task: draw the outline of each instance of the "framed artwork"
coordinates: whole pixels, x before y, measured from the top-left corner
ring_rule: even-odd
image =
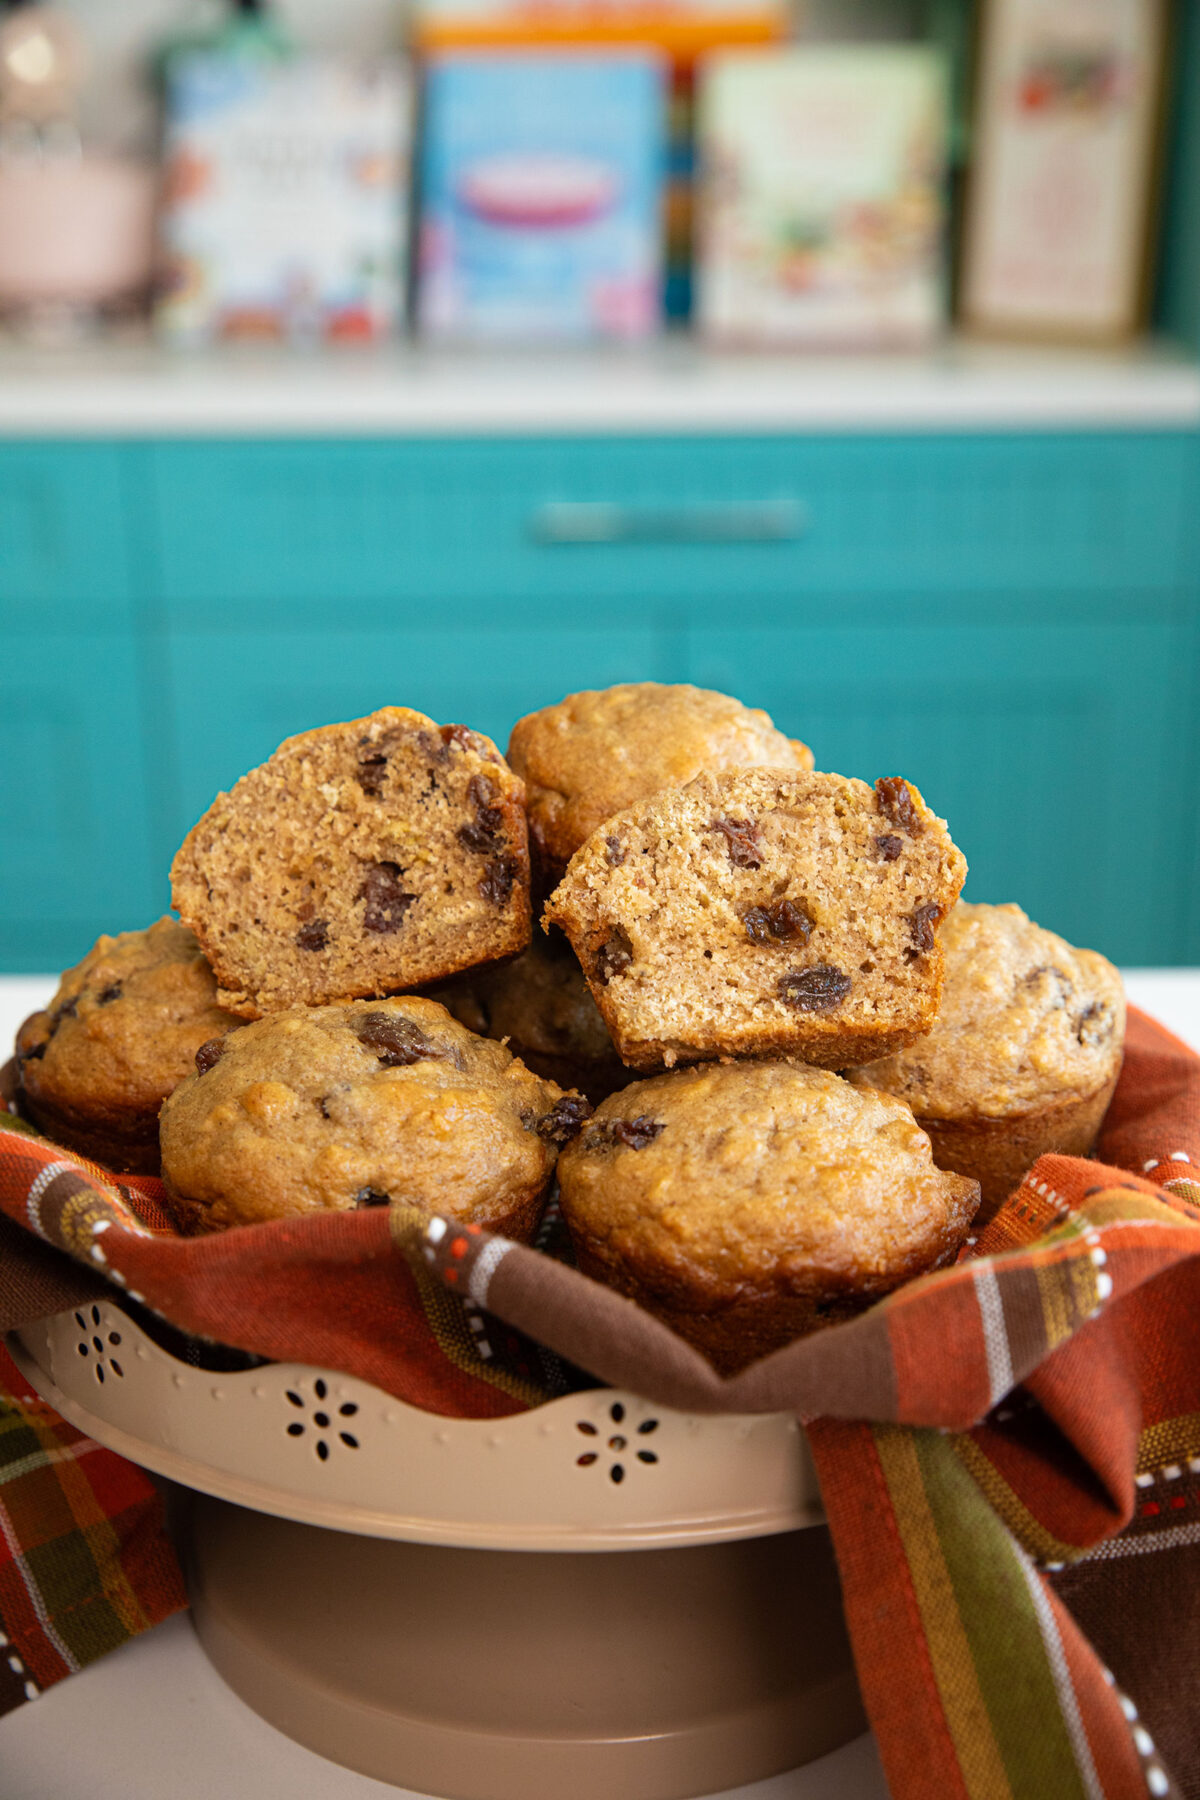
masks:
[[[713,340],[751,345],[920,348],[937,336],[944,319],[943,204],[947,122],[945,67],[938,52],[920,45],[811,46],[721,53],[702,64],[698,98],[697,146],[700,172],[696,311],[702,331]]]
[[[1166,0],[984,0],[980,29],[974,136],[968,183],[960,290],[960,314],[964,325],[990,333],[1092,342],[1119,340],[1138,330],[1144,316],[1153,194],[1158,160],[1167,24]]]

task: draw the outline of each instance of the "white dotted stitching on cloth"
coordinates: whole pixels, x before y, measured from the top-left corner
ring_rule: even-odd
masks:
[[[481,1360],[492,1360],[493,1350],[487,1338],[485,1325],[474,1301],[464,1297],[463,1304],[469,1328],[474,1336],[474,1347]]]
[[[40,1697],[41,1691],[32,1680],[26,1680],[24,1687],[25,1696],[28,1701],[33,1701]]]
[[[1154,1485],[1154,1475],[1142,1472],[1135,1475],[1135,1484],[1140,1488],[1145,1488]]]
[[[445,1234],[447,1228],[445,1220],[435,1216],[427,1224],[425,1235],[432,1244],[438,1244]]]
[[[91,1252],[91,1259],[94,1261],[103,1265],[107,1263],[107,1258],[101,1247],[97,1245],[93,1245]]]
[[[1189,1153],[1184,1151],[1171,1152],[1169,1160],[1180,1162],[1190,1163],[1191,1159]]]
[[[1159,1166],[1159,1159],[1155,1158],[1144,1162],[1143,1167],[1143,1172],[1147,1173]]]
[[[1176,1463],[1165,1465],[1160,1471],[1162,1478],[1166,1480],[1176,1480],[1181,1478],[1183,1472],[1181,1466]]]
[[[1110,1297],[1113,1291],[1113,1284],[1112,1277],[1102,1270],[1096,1277],[1096,1288],[1099,1299],[1104,1300]]]

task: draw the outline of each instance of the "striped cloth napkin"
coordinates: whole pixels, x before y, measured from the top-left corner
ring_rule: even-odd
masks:
[[[280,1222],[193,1241],[176,1237],[156,1182],[114,1179],[26,1133],[0,1132],[0,1327],[74,1304],[101,1282],[180,1328],[257,1355],[341,1369],[434,1413],[487,1418],[520,1411],[564,1389],[572,1367],[685,1412],[791,1411],[806,1423],[822,1483],[863,1694],[895,1800],[1133,1800],[1146,1794],[1200,1797],[1200,1059],[1153,1022],[1132,1012],[1124,1072],[1098,1149],[1105,1162],[1045,1156],[954,1267],[913,1282],[856,1319],[789,1346],[727,1381],[651,1316],[551,1256],[406,1207]],[[46,1626],[10,1584],[0,1587],[0,1625],[35,1688],[67,1670],[37,1641]],[[179,1603],[161,1534],[117,1556],[127,1574],[144,1551],[137,1594],[147,1624]],[[98,1468],[100,1456],[54,1434],[42,1408],[39,1474]],[[12,1501],[0,1468],[0,1514],[14,1561],[44,1527]],[[93,1577],[125,1635],[142,1623],[117,1605],[110,1567]],[[75,1665],[105,1648],[99,1637],[70,1647]],[[87,1529],[59,1506],[63,1544]]]

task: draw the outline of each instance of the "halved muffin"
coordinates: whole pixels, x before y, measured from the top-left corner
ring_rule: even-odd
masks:
[[[718,775],[705,773],[681,790],[662,793],[607,820],[577,852],[543,917],[566,930],[623,1062],[642,1070],[720,1056],[795,1055],[812,1064],[839,1069],[889,1053],[929,1030],[936,1015],[943,976],[938,927],[957,899],[967,870],[964,859],[916,789],[898,776],[874,784],[827,773],[751,768]]]

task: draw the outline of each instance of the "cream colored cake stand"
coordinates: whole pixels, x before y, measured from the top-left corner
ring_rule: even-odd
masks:
[[[345,1766],[423,1793],[484,1800],[673,1800],[753,1781],[823,1755],[864,1729],[829,1543],[804,1434],[788,1416],[690,1418],[609,1388],[585,1391],[502,1421],[458,1421],[417,1411],[359,1380],[290,1363],[219,1375],[185,1365],[154,1342],[113,1302],[58,1315],[9,1338],[12,1355],[45,1399],[87,1434],[191,1492],[184,1538],[196,1627],[211,1661],[244,1700],[280,1730]]]

